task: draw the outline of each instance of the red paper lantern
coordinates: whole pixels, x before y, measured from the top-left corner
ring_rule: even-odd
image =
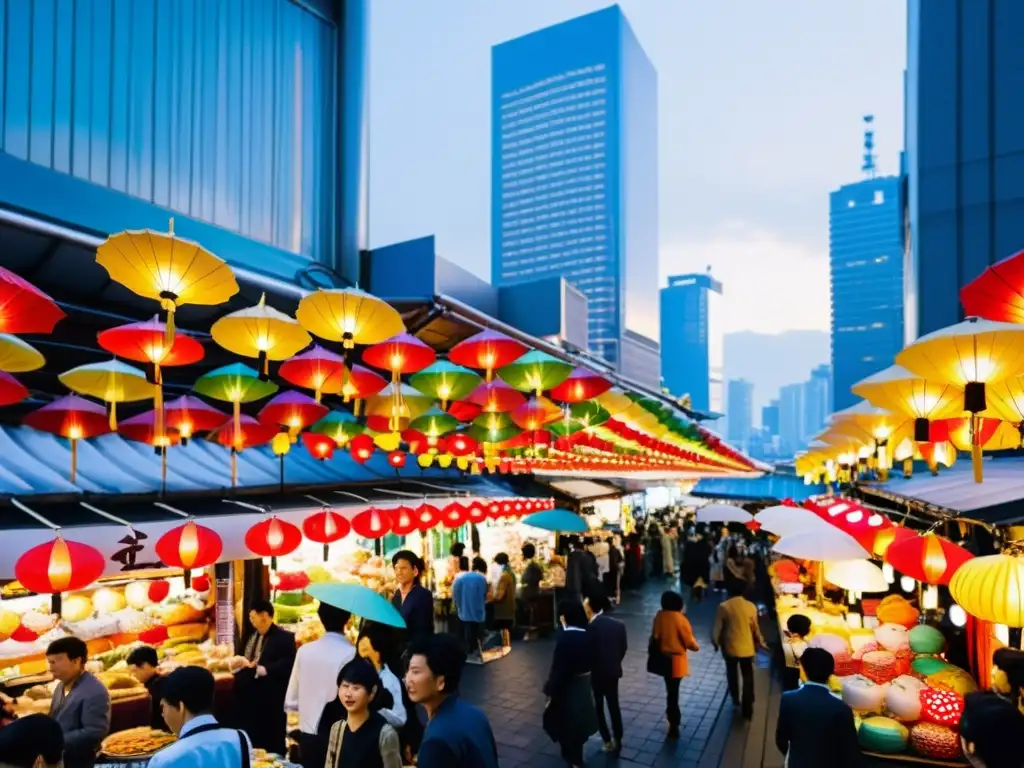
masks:
[[[441,520],[441,511],[436,507],[430,504],[425,503],[416,508],[416,526],[420,531],[428,530],[436,526]]]
[[[362,464],[371,458],[375,449],[375,445],[371,436],[364,433],[351,438],[348,444],[348,448],[351,456],[357,463]]]
[[[167,566],[173,568],[180,568],[187,571],[215,564],[223,551],[223,544],[220,536],[213,530],[189,520],[185,525],[175,527],[160,537],[155,546],[155,551],[162,562]]]
[[[105,568],[104,555],[91,546],[63,539],[59,535],[53,540],[29,549],[15,563],[15,577],[26,590],[41,594],[52,594],[81,589],[93,583],[102,575]]]
[[[282,520],[275,516],[271,516],[256,524],[247,531],[244,540],[246,547],[256,556],[275,558],[289,554],[298,548],[302,540],[302,533],[298,526]]]
[[[456,401],[450,404],[446,412],[461,422],[470,422],[479,416],[482,412],[482,408],[476,404],[465,400],[463,401]]]
[[[492,501],[486,506],[488,517],[491,519],[499,519],[502,515],[502,506],[500,501]]]
[[[416,513],[413,509],[406,506],[400,506],[391,510],[392,528],[391,532],[396,535],[402,536],[406,536],[418,529]]]
[[[477,524],[486,520],[488,516],[488,510],[482,502],[475,500],[466,507],[468,521],[471,523]]]
[[[761,524],[756,520],[750,520],[744,524],[747,529],[754,533],[758,532],[761,528]]]
[[[456,529],[465,524],[468,518],[468,514],[466,508],[461,504],[457,502],[451,502],[442,509],[441,516],[441,520],[444,526],[449,529]]]
[[[345,517],[329,509],[324,509],[303,520],[302,531],[307,538],[314,542],[326,545],[336,542],[348,535],[351,529],[351,525]]]
[[[403,451],[397,450],[389,452],[387,459],[390,466],[396,469],[400,469],[406,466],[406,455]]]
[[[891,544],[885,554],[885,560],[901,573],[923,583],[948,585],[957,569],[974,556],[969,551],[945,538],[930,532],[919,536],[912,536]]]
[[[381,538],[391,532],[392,524],[390,515],[383,511],[374,507],[370,507],[356,515],[351,522],[352,530],[361,537],[373,539]]]
[[[155,317],[147,321],[129,323],[100,332],[96,339],[102,348],[119,357],[137,362],[164,367],[171,367],[189,365],[199,362],[204,356],[204,349],[201,342],[181,332],[174,333],[173,342],[169,350],[166,345],[167,335],[166,324]]]
[[[335,440],[325,434],[306,432],[301,435],[303,443],[312,457],[321,461],[332,459],[336,446]]]
[[[921,712],[921,720],[949,727],[955,727],[959,725],[964,709],[964,701],[963,697],[951,690],[937,689],[926,686],[920,690]]]
[[[457,457],[465,456],[474,453],[478,448],[478,442],[469,436],[461,433],[457,433],[448,437],[444,442],[445,451]]]

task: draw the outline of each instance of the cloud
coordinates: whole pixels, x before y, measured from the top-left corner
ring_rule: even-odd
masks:
[[[725,333],[747,330],[774,333],[790,330],[830,330],[829,260],[805,244],[784,239],[773,232],[753,227],[742,221],[730,221],[705,238],[664,243],[660,250],[661,284],[666,284],[669,275],[704,271],[710,265],[713,274],[723,285],[725,304]]]

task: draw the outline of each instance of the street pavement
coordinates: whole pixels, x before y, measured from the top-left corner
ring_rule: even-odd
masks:
[[[727,701],[724,663],[711,649],[710,637],[717,599],[706,599],[702,604],[689,606],[687,611],[702,651],[689,654],[690,676],[682,683],[680,699],[683,718],[680,740],[666,741],[665,696],[663,680],[646,673],[647,643],[653,618],[660,606],[661,591],[678,586],[670,582],[648,581],[642,590],[623,594],[623,603],[612,614],[627,625],[629,647],[620,684],[620,701],[625,724],[622,754],[617,760],[602,753],[600,735],[595,735],[587,746],[586,759],[589,766],[676,766],[683,768],[718,768],[729,728],[714,728],[719,719],[733,721],[733,705]],[[546,768],[564,765],[556,746],[542,730],[543,692],[555,641],[551,638],[528,642],[514,642],[511,654],[484,666],[467,666],[463,681],[463,695],[486,711],[495,733],[502,768]]]

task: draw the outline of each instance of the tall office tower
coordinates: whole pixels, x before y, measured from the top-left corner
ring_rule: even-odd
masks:
[[[831,406],[831,368],[825,363],[813,369],[809,379],[804,385],[803,401],[804,413],[803,421],[804,437],[808,440],[824,428],[832,411]]]
[[[771,401],[769,405],[763,406],[761,414],[762,430],[766,437],[770,439],[778,436],[780,427],[780,401],[777,399]]]
[[[753,383],[743,379],[729,381],[727,387],[727,440],[739,449],[744,449],[748,443],[752,430],[753,410]]]
[[[962,320],[959,290],[988,266],[1024,248],[1024,101],[1019,97],[1024,76],[1024,50],[1020,43],[1020,30],[1024,28],[1024,4],[1016,0],[983,0],[976,2],[909,0],[905,117],[905,141],[908,196],[907,215],[910,233],[906,272],[908,337],[915,338]]]
[[[780,447],[783,452],[790,455],[801,449],[806,445],[805,434],[803,398],[804,392],[804,384],[796,383],[781,387],[779,395],[779,425]]]
[[[585,293],[589,301],[589,340],[591,351],[618,365],[625,330],[658,341],[657,74],[617,5],[494,46],[492,53],[492,284],[502,287],[560,274]]]
[[[858,381],[890,365],[903,344],[903,209],[899,176],[876,177],[872,117],[867,115],[864,146],[863,181],[843,186],[830,194],[830,260],[832,317],[831,340],[833,383],[832,411],[848,407],[858,400],[849,389]]]
[[[668,287],[661,289],[660,311],[661,365],[662,386],[675,396],[690,395],[692,407],[697,411],[719,413],[723,410],[724,339],[722,311],[723,285],[712,277],[709,268],[707,274],[690,274],[668,277]]]

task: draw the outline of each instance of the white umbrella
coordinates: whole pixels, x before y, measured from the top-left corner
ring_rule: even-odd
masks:
[[[833,561],[859,559],[867,559],[871,556],[852,536],[827,523],[824,527],[784,536],[773,547],[774,551],[780,554],[799,559],[817,561]]]
[[[857,559],[831,562],[825,564],[824,576],[827,581],[849,591],[865,593],[873,593],[888,592],[889,586],[882,571],[877,565],[867,560]]]
[[[830,528],[835,528],[813,512],[805,508],[777,505],[762,509],[755,518],[763,530],[778,536],[783,537],[808,531],[817,530],[822,526]]]
[[[701,523],[735,523],[744,524],[754,519],[752,515],[744,510],[733,505],[725,504],[710,504],[697,511],[696,516],[696,522]]]

